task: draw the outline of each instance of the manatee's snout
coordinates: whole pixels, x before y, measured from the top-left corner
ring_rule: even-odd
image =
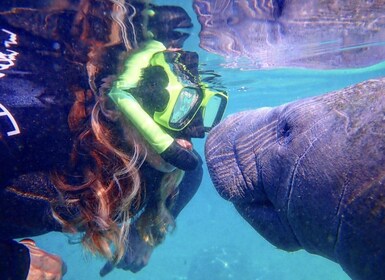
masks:
[[[211,131],[206,141],[205,152],[206,160],[209,172],[214,185],[221,196],[226,199],[235,202],[239,199],[244,199],[247,193],[253,190],[258,183],[258,169],[256,165],[255,154],[255,145],[249,145],[255,137],[250,131],[254,131],[252,127],[258,126],[263,117],[270,109],[268,108],[263,108],[258,110],[241,112],[228,117]]]
[[[207,139],[205,149],[205,153],[208,169],[212,180],[220,195],[226,199],[231,199],[233,195],[238,191],[237,185],[242,184],[240,180],[241,174],[234,155],[234,143],[237,132],[237,125],[242,117],[238,114],[229,117],[210,132]]]

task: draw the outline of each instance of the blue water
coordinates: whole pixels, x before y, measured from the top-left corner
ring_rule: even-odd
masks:
[[[154,252],[148,266],[136,274],[116,269],[104,278],[109,280],[124,279],[151,280],[202,280],[206,279],[273,280],[277,279],[286,280],[343,280],[349,278],[337,264],[318,256],[302,251],[289,253],[276,248],[266,241],[245,222],[230,203],[218,196],[205,168],[205,173],[202,184],[197,194],[178,217],[176,230]],[[191,31],[191,36],[185,44],[185,49],[199,52],[203,69],[214,69],[221,77],[221,81],[228,91],[230,96],[227,115],[238,111],[268,106],[275,106],[291,101],[332,91],[368,79],[385,75],[385,64],[365,69],[351,70],[316,71],[282,69],[278,70],[252,71],[224,68],[220,57],[206,52],[198,47],[198,24],[190,6],[186,4],[185,8],[194,20],[194,27]],[[87,254],[80,245],[68,245],[67,237],[58,233],[53,233],[36,238],[38,245],[50,252],[59,254],[69,266],[65,280],[100,279],[99,270],[105,262]],[[195,148],[203,155],[204,140],[194,141]],[[176,1],[156,1],[160,4],[180,4]]]

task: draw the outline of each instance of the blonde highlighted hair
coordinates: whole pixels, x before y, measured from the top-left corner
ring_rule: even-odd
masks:
[[[92,252],[97,253],[116,263],[124,256],[131,218],[139,211],[146,190],[139,172],[140,167],[146,158],[148,149],[146,142],[133,127],[122,116],[114,107],[109,108],[109,100],[105,95],[95,96],[89,91],[77,90],[75,94],[75,101],[69,114],[68,120],[69,126],[75,137],[69,167],[63,172],[55,172],[52,177],[54,183],[61,195],[62,199],[61,203],[73,209],[77,209],[76,217],[70,220],[59,215],[59,211],[54,211],[54,215],[63,226],[63,230],[72,233],[83,231],[82,244]],[[163,241],[167,232],[175,226],[170,210],[177,196],[177,188],[183,176],[183,172],[177,169],[172,172],[165,174],[156,193],[149,198],[144,212],[137,221],[137,228],[142,238],[151,245],[155,246]]]

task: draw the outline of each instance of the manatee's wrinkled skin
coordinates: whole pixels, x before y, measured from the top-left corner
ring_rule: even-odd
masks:
[[[290,251],[303,248],[309,252],[320,255],[339,263],[349,276],[355,279],[376,280],[385,279],[385,78],[377,80],[370,80],[342,90],[317,97],[301,100],[274,108],[266,108],[238,113],[230,116],[209,133],[205,151],[210,175],[217,190],[222,197],[232,202],[241,215],[266,239],[279,248]]]
[[[236,67],[265,68],[292,67],[302,67],[318,69],[329,69],[362,67],[372,65],[385,60],[385,0],[319,0],[315,1],[303,0],[243,0],[239,1],[231,0],[194,0],[194,9],[201,25],[200,40],[200,46],[208,51],[222,55],[230,59],[228,65]],[[241,56],[248,59],[240,60]]]

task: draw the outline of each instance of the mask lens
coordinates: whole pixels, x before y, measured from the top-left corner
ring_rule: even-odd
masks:
[[[227,100],[224,96],[216,94],[209,100],[206,106],[204,114],[204,123],[205,131],[207,132],[211,130],[211,128],[218,124],[222,118],[226,107],[227,101]]]
[[[194,116],[199,107],[202,100],[202,94],[200,90],[196,88],[184,87],[180,93],[174,107],[170,120],[170,125],[176,128],[180,128],[185,126]]]

